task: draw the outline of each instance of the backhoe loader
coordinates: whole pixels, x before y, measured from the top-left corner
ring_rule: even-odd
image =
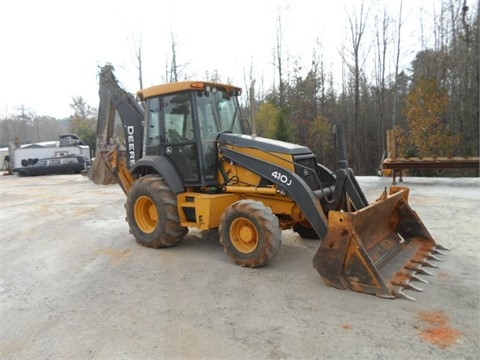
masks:
[[[239,103],[240,88],[228,84],[189,81],[165,84],[139,90],[136,98],[119,85],[111,65],[106,65],[99,71],[99,90],[100,100],[97,134],[97,153],[88,177],[98,184],[119,183],[126,195],[126,216],[131,232],[138,243],[147,247],[160,248],[176,245],[191,227],[205,230],[218,229],[224,252],[237,264],[247,267],[259,267],[268,263],[277,253],[281,244],[282,230],[292,229],[304,238],[322,239],[312,264],[328,286],[373,294],[385,298],[403,298],[414,300],[405,290],[420,290],[412,281],[427,281],[418,275],[432,275],[425,267],[437,267],[431,260],[440,260],[442,247],[435,242],[416,213],[408,206],[408,188],[395,187],[385,190],[378,200],[369,204],[348,164],[342,126],[335,127],[339,169],[334,172],[319,163],[309,147],[260,137],[250,133],[250,125],[241,118]],[[113,126],[116,114],[120,117],[125,135],[124,145],[113,142]]]

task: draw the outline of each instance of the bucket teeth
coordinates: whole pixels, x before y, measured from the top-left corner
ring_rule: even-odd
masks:
[[[417,267],[416,267],[415,271],[418,273],[423,275],[434,276],[434,274],[424,269],[423,267],[419,266]]]
[[[412,262],[419,264],[423,266],[435,268],[437,268],[439,267],[435,265],[426,260],[412,260]]]
[[[435,248],[431,250],[431,253],[436,255],[440,255],[444,256],[445,254],[439,250]]]
[[[415,298],[404,293],[403,288],[401,288],[394,292],[394,293],[396,297],[401,298],[415,302],[416,302],[416,300]]]
[[[409,270],[413,271],[419,274],[431,276],[434,276],[434,274],[424,269],[422,266],[418,265],[416,266],[412,265],[408,265],[405,267],[408,271]]]
[[[403,284],[403,285],[405,289],[413,290],[419,292],[423,292],[423,289],[422,289],[418,287],[417,287],[410,282],[409,282],[405,284]]]
[[[409,281],[401,283],[395,283],[394,285],[402,287],[403,289],[412,290],[420,292],[423,292],[423,289],[419,288],[414,285]]]
[[[421,278],[415,274],[413,274],[409,275],[409,276],[412,281],[416,281],[421,282],[427,284],[428,284],[430,283],[426,280],[422,278]]]
[[[443,262],[443,259],[441,259],[436,256],[432,254],[428,254],[430,255],[427,255],[427,259],[431,260],[440,261],[438,262]]]
[[[436,243],[435,248],[437,251],[440,250],[449,251],[449,249],[441,245],[437,244]]]

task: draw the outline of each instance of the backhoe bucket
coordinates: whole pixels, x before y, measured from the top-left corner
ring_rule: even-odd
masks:
[[[96,184],[102,185],[106,185],[113,184],[118,182],[114,175],[111,167],[109,164],[108,156],[109,152],[107,151],[99,151],[87,173],[89,179],[93,181]]]
[[[408,204],[408,189],[399,187],[390,187],[390,195],[385,191],[381,198],[374,203],[356,212],[329,211],[328,232],[314,258],[313,264],[327,285],[342,289],[351,289],[355,291],[373,294],[386,298],[405,298],[411,300],[416,299],[405,294],[404,290],[423,291],[412,283],[412,281],[428,282],[417,275],[433,275],[424,267],[438,267],[430,261],[434,260],[441,261],[437,255],[442,255],[438,250],[447,250],[437,245],[417,215]]]

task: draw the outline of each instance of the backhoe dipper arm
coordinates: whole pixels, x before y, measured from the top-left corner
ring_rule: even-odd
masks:
[[[328,221],[324,213],[320,203],[313,192],[301,177],[287,169],[272,163],[266,162],[257,158],[254,158],[229,148],[220,146],[220,150],[225,158],[232,161],[237,164],[246,168],[260,176],[270,181],[286,191],[291,198],[295,201],[307,218],[314,230],[320,238],[324,238],[328,230]],[[274,176],[271,174],[280,174],[284,176]]]
[[[97,125],[95,158],[88,172],[88,176],[94,183],[107,185],[112,183],[119,182],[125,192],[131,186],[132,180],[129,175],[128,171],[142,155],[143,139],[143,125],[144,111],[132,95],[121,88],[113,74],[113,65],[106,65],[100,69],[99,78],[99,105]],[[113,144],[115,116],[118,111],[123,127],[125,144]]]
[[[142,155],[144,110],[136,101],[133,95],[125,91],[119,84],[113,73],[114,69],[112,65],[106,65],[100,69],[99,78],[99,95],[100,101],[99,106],[97,128],[97,142],[96,151],[106,150],[111,144],[114,128],[115,112],[118,112],[122,123],[125,136],[125,144],[128,154],[128,159],[127,163],[128,167],[132,166]]]

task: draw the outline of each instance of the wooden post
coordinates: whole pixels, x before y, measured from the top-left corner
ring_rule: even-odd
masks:
[[[394,136],[394,131],[392,130],[387,130],[387,158],[396,158],[396,148]]]

